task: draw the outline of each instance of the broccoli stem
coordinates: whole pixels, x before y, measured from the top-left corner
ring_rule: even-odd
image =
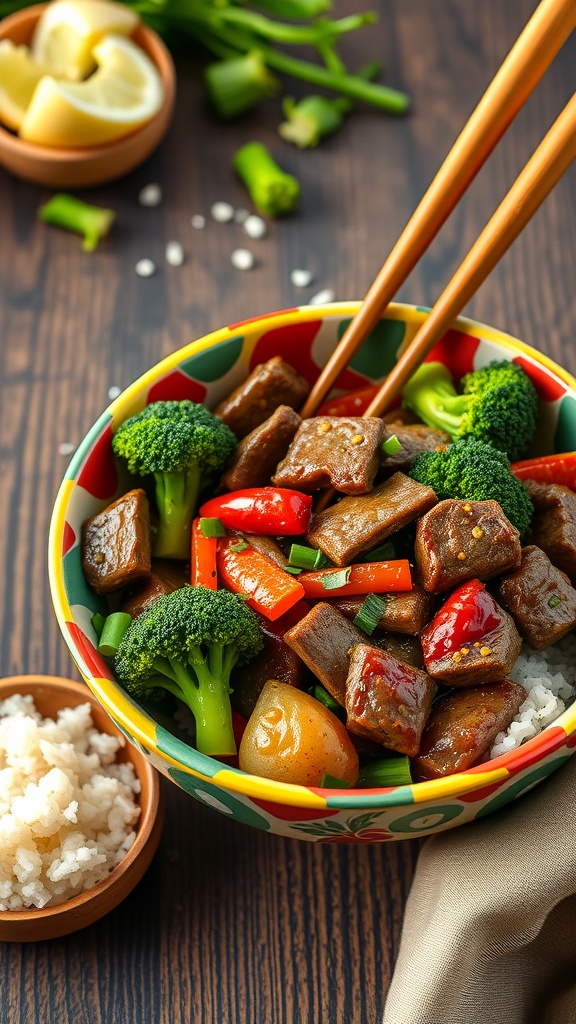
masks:
[[[233,731],[229,684],[229,671],[226,675],[225,666],[227,659],[220,646],[211,648],[209,655],[210,668],[206,662],[199,648],[192,647],[189,654],[189,665],[196,677],[198,685],[194,685],[183,671],[180,671],[179,681],[196,721],[196,746],[200,752],[213,756],[235,754],[237,749]],[[212,674],[212,662],[216,668],[222,663],[222,673],[216,676]]]
[[[403,393],[403,404],[413,410],[427,425],[436,427],[445,431],[453,438],[457,435],[462,417],[467,410],[469,403],[469,397],[457,394],[450,373],[442,363],[429,362],[421,365],[406,384]]]
[[[191,527],[201,482],[201,471],[198,464],[192,464],[187,470],[174,472],[155,473],[156,489],[156,499],[159,518],[159,522],[154,544],[154,553],[156,557],[187,559],[190,553]]]
[[[60,227],[77,233],[83,236],[82,248],[88,252],[95,250],[100,240],[108,234],[116,215],[114,211],[90,205],[83,202],[75,197],[61,193],[55,195],[37,211],[39,218],[46,223]]]

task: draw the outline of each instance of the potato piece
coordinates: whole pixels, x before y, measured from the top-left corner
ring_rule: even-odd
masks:
[[[246,727],[239,749],[239,763],[241,770],[280,782],[319,787],[323,774],[328,774],[354,785],[357,781],[359,768],[357,752],[342,722],[322,704],[310,695],[287,684],[270,679],[264,687]]]

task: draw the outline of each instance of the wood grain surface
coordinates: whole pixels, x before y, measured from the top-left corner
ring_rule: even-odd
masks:
[[[0,674],[40,672],[76,676],[51,609],[46,564],[48,524],[54,498],[68,460],[58,452],[64,441],[76,446],[107,403],[110,385],[125,386],[155,361],[196,336],[244,317],[303,302],[319,288],[330,287],[338,299],[361,298],[458,132],[535,5],[532,0],[504,4],[497,0],[376,0],[380,23],[345,44],[351,66],[382,57],[388,83],[408,89],[415,105],[410,117],[399,121],[359,108],[338,135],[313,152],[299,152],[277,139],[278,101],[231,125],[218,125],[204,104],[199,58],[178,57],[179,91],[175,121],[164,144],[145,166],[121,181],[82,196],[117,211],[115,231],[94,255],[83,254],[76,237],[38,223],[36,209],[49,193],[0,174]],[[103,921],[67,939],[24,946],[0,944],[0,1022],[10,1024],[374,1024],[380,1019],[399,941],[403,912],[419,848],[413,841],[372,846],[316,845],[278,838],[232,823],[166,782],[166,830],[153,866],[133,894]],[[576,371],[576,236],[575,175],[567,175],[466,311],[517,336]],[[574,39],[566,46],[399,297],[429,306],[573,90],[576,53]],[[258,262],[250,273],[233,270],[229,253],[246,242],[239,226],[208,222],[204,232],[191,229],[190,215],[208,212],[215,199],[248,206],[230,163],[235,148],[251,137],[267,142],[282,165],[302,180],[302,203],[295,217],[271,224],[267,238],[249,244]],[[165,203],[157,209],[142,209],[136,201],[139,188],[152,180],[162,183]],[[181,241],[188,256],[182,269],[165,265],[164,248],[169,240]],[[290,283],[290,270],[299,266],[312,270],[314,285],[297,291]],[[140,257],[151,257],[159,267],[153,279],[138,279],[133,268]],[[335,0],[337,14],[366,8],[364,0]]]

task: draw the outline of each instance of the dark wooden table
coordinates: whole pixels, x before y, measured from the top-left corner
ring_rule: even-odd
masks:
[[[114,234],[92,255],[82,254],[77,237],[39,224],[35,210],[50,193],[0,174],[0,672],[76,675],[52,613],[46,570],[47,533],[52,504],[68,460],[58,450],[63,443],[77,444],[107,403],[110,385],[124,386],[167,353],[207,331],[245,317],[302,302],[320,288],[332,288],[338,299],[361,298],[464,122],[535,5],[533,0],[468,2],[464,0],[377,0],[381,23],[345,43],[351,65],[382,57],[389,82],[411,92],[415,111],[405,120],[392,120],[366,109],[356,111],[340,134],[315,151],[299,152],[277,139],[278,102],[231,125],[218,125],[204,106],[198,60],[178,58],[179,92],[175,119],[166,141],[146,165],[120,182],[85,193],[85,198],[117,210]],[[375,1024],[381,1015],[399,941],[403,911],[418,852],[415,842],[360,847],[313,845],[279,838],[231,823],[166,782],[166,824],[160,850],[145,879],[119,908],[91,928],[63,940],[24,946],[0,944],[0,1021],[12,1024]],[[567,175],[466,312],[512,333],[576,370],[576,243],[575,177]],[[430,305],[571,93],[576,51],[568,44],[424,260],[401,291],[400,299]],[[283,166],[302,179],[302,203],[295,217],[271,225],[267,238],[250,244],[258,263],[250,273],[232,268],[229,253],[244,242],[240,227],[208,221],[204,232],[191,229],[190,218],[221,198],[242,207],[247,199],[230,166],[235,147],[254,136],[268,143]],[[153,180],[162,183],[165,203],[157,209],[142,209],[136,201],[140,187]],[[166,266],[163,255],[168,240],[180,240],[188,257],[182,269]],[[291,286],[290,270],[309,267],[315,283],[304,291]],[[156,276],[143,281],[133,270],[144,255],[159,264]],[[364,0],[336,0],[338,12],[364,9]]]

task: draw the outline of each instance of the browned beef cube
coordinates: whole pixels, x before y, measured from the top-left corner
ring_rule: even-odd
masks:
[[[102,511],[84,522],[82,528],[81,547],[83,572],[90,586],[99,594],[105,594],[127,586],[148,576],[151,570],[151,536],[148,499],[143,489],[134,489],[125,494]]]
[[[395,427],[410,424],[421,423],[420,418],[410,409],[398,406],[385,412],[382,417],[383,421],[388,424],[391,432],[395,433]]]
[[[437,501],[435,491],[398,472],[367,494],[359,496],[348,496],[313,517],[308,539],[311,545],[321,549],[337,567],[348,565],[362,552],[369,550],[430,509]]]
[[[453,588],[467,580],[476,578],[485,581],[520,565],[521,553],[519,533],[510,523],[497,503],[491,500],[474,502],[448,499],[440,502],[419,520],[416,534],[415,557],[425,590],[436,593]]]
[[[417,635],[429,621],[432,615],[436,601],[435,597],[425,591],[417,579],[413,579],[413,587],[412,591],[378,595],[385,603],[385,607],[377,628],[404,634]],[[354,619],[363,603],[364,597],[353,597],[336,599],[335,605],[347,618]]]
[[[436,779],[467,769],[480,759],[491,746],[499,732],[506,730],[528,695],[523,687],[508,680],[496,684],[474,687],[463,691],[451,693],[435,702],[422,737],[420,750],[412,765],[415,777],[420,780]]]
[[[468,687],[502,681],[510,672],[520,653],[522,642],[511,616],[506,613],[488,593],[484,592],[484,601],[493,603],[494,613],[489,620],[493,624],[480,638],[467,640],[455,649],[438,649],[435,638],[436,616],[422,634],[421,639],[424,655],[424,664],[428,673],[436,679],[450,686],[457,687]],[[442,608],[438,614],[442,616]],[[447,626],[444,633],[448,633]]]
[[[214,409],[215,414],[241,439],[263,423],[281,404],[296,409],[300,408],[310,390],[308,382],[278,355],[265,363],[257,365],[246,381],[237,388]]]
[[[284,457],[301,421],[300,417],[290,406],[280,405],[270,417],[241,440],[221,480],[222,487],[230,491],[250,487],[268,485],[279,461]]]
[[[545,552],[553,564],[568,574],[572,581],[576,583],[576,493],[569,488],[562,485],[549,485],[526,480],[527,489],[535,508],[530,537],[531,543],[535,544]]]
[[[408,472],[413,459],[424,451],[434,450],[441,446],[445,447],[451,443],[451,438],[444,431],[420,423],[404,425],[391,423],[389,427],[390,432],[396,435],[402,447],[401,451],[391,456],[383,456],[381,460],[380,473],[388,476],[397,471]]]
[[[265,555],[278,565],[283,568],[288,565],[288,559],[277,543],[272,537],[265,535],[257,535],[246,533],[244,535],[247,542],[258,551]]]
[[[349,495],[365,494],[371,490],[380,459],[380,447],[388,433],[384,424],[379,418],[333,417],[313,417],[302,421],[286,456],[277,468],[273,480],[274,485],[310,492],[329,487]]]
[[[344,706],[348,671],[349,653],[352,648],[365,640],[365,635],[344,617],[336,608],[325,602],[318,602],[306,616],[284,634],[284,640],[312,671],[337,702]]]
[[[512,615],[522,638],[536,650],[541,650],[558,641],[576,625],[576,593],[566,575],[552,565],[547,555],[537,546],[531,545],[522,549],[522,560],[520,568],[505,576],[499,583],[498,592],[501,599]]]
[[[427,673],[399,661],[389,653],[365,644],[361,644],[353,649],[350,658],[350,667],[346,684],[347,729],[361,736],[379,743],[390,749],[412,756],[418,753],[421,737],[436,691],[436,684]]]
[[[268,680],[273,679],[303,689],[310,677],[305,664],[284,640],[275,627],[275,623],[268,622],[262,616],[260,620],[264,643],[263,649],[250,664],[235,671],[232,680],[232,703],[235,709],[247,719],[250,717],[263,687]]]
[[[132,587],[122,601],[121,610],[130,614],[133,619],[151,607],[159,598],[173,592],[189,583],[189,576],[185,570],[184,563],[166,559],[152,559],[150,575]]]

